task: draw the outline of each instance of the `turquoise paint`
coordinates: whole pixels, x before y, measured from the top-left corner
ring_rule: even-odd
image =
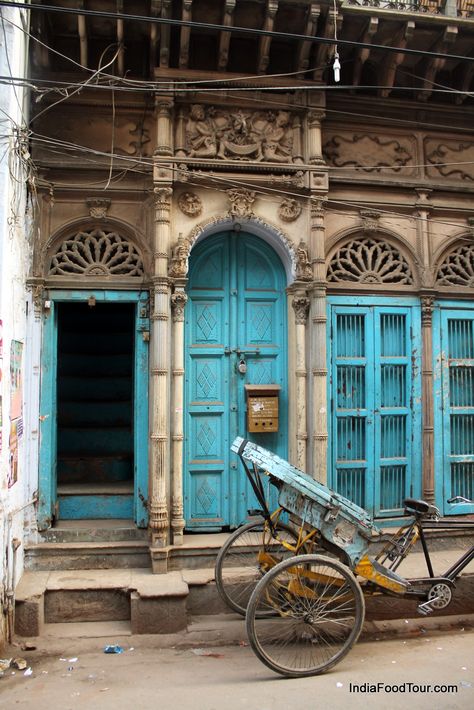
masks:
[[[397,306],[391,298],[329,297],[328,302],[330,327],[328,331],[328,401],[330,405],[330,415],[328,419],[329,439],[329,477],[330,485],[377,517],[392,517],[401,514],[403,499],[411,495],[419,496],[421,492],[421,441],[421,335],[419,303],[413,299],[397,299]]]
[[[184,484],[185,516],[188,528],[212,530],[236,526],[247,518],[247,509],[257,506],[238,458],[230,452],[230,446],[235,437],[246,433],[246,417],[245,384],[279,384],[281,388],[280,405],[280,427],[277,433],[253,435],[249,437],[285,457],[287,450],[287,382],[285,273],[280,260],[267,243],[247,233],[228,232],[210,237],[197,246],[191,254],[185,329],[185,457]],[[237,369],[242,358],[248,371],[244,375]]]
[[[451,301],[439,301],[433,312],[433,335],[435,432],[442,432],[442,436],[435,436],[435,483],[436,503],[444,515],[474,513],[474,505],[460,503],[451,505],[447,501],[458,494],[472,499],[474,491],[474,308],[466,308],[467,303]]]
[[[61,497],[59,501],[59,518],[71,520],[76,519],[132,519],[134,514],[134,495],[98,495],[90,496],[72,495]]]
[[[134,450],[134,465],[133,476],[134,495],[129,497],[133,505],[124,504],[125,496],[108,496],[109,505],[106,513],[103,505],[96,505],[93,501],[93,496],[77,497],[85,506],[61,504],[58,512],[61,517],[91,517],[90,510],[95,507],[96,513],[103,512],[98,517],[133,517],[138,527],[146,527],[148,521],[147,508],[148,473],[148,337],[149,329],[148,298],[146,293],[130,291],[73,291],[60,290],[48,292],[52,308],[46,313],[44,328],[41,397],[41,422],[39,503],[39,522],[42,530],[49,526],[57,508],[56,480],[57,394],[56,382],[57,372],[57,303],[86,302],[92,295],[98,303],[130,303],[134,305],[135,328],[133,362],[134,376],[133,407],[133,436],[128,430],[120,439],[120,447]],[[126,474],[123,461],[114,461],[111,480],[121,480]],[[80,433],[68,430],[66,437],[68,447],[80,449]],[[110,419],[110,411],[106,412],[106,403],[99,403],[94,411],[100,421],[102,415]],[[117,453],[117,439],[102,436],[102,445],[110,444],[109,448]],[[110,462],[106,463],[104,457],[104,465],[110,474]],[[94,437],[95,432],[90,430],[92,446]],[[120,404],[115,414],[120,415]],[[110,366],[112,372],[117,363]],[[66,408],[65,417],[69,416]],[[97,502],[102,499],[98,495]]]

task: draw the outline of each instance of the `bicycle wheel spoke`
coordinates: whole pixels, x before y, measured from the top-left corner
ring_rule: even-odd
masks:
[[[361,589],[352,573],[338,561],[314,555],[305,555],[281,563],[271,570],[258,584],[251,598],[247,614],[247,628],[251,645],[256,654],[267,666],[284,675],[294,676],[318,674],[327,670],[344,657],[358,638],[364,617],[364,602]],[[259,620],[255,613],[264,600],[276,612],[273,618]]]

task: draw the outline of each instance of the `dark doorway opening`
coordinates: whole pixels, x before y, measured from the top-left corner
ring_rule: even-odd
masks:
[[[58,517],[62,519],[89,518],[133,518],[134,441],[133,432],[134,371],[134,334],[135,304],[81,303],[58,303],[57,455]]]

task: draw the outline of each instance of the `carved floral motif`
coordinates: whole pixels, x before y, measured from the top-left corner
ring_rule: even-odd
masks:
[[[132,244],[115,232],[109,232],[99,229],[95,229],[87,232],[80,232],[62,242],[51,260],[49,275],[67,276],[72,274],[92,276],[105,276],[140,277],[144,274],[142,259],[136,248]]]
[[[365,133],[361,134],[348,134],[334,134],[328,142],[324,145],[323,152],[325,158],[329,165],[337,167],[352,167],[370,173],[385,172],[399,172],[406,166],[410,166],[413,162],[414,147],[409,138],[396,138],[382,135]],[[403,175],[410,175],[414,173],[413,169],[403,171]]]
[[[171,304],[173,316],[173,321],[176,322],[184,321],[184,312],[185,308],[188,298],[186,294],[182,291],[178,291],[171,295]]]
[[[111,199],[91,198],[87,198],[86,203],[89,209],[89,213],[92,218],[99,219],[104,219],[107,215],[107,213],[111,203]]]
[[[302,209],[301,205],[296,199],[290,198],[284,198],[281,202],[278,210],[278,214],[281,220],[286,222],[290,222],[294,221],[298,218],[301,213]]]
[[[256,192],[244,189],[232,189],[226,191],[228,195],[231,205],[229,212],[232,216],[245,217],[253,216],[252,208],[256,198]]]
[[[190,192],[184,192],[179,196],[178,201],[178,205],[183,213],[190,217],[194,217],[200,215],[203,207],[201,199],[194,193]]]
[[[413,285],[413,279],[409,265],[401,253],[394,247],[380,240],[355,238],[351,240],[339,248],[332,258],[328,268],[327,278],[328,282],[351,282],[383,284],[396,284]]]
[[[292,302],[292,305],[295,312],[295,320],[297,324],[306,324],[310,306],[310,301],[308,297],[299,295],[295,295]]]
[[[200,104],[193,104],[190,110],[186,126],[186,151],[190,157],[226,159],[245,161],[264,161],[282,163],[293,162],[293,135],[291,115],[286,111],[245,111],[241,109],[231,112],[213,107],[206,107]]]

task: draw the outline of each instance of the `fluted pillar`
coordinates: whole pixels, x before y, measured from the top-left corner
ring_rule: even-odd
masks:
[[[296,466],[302,470],[307,470],[307,441],[308,437],[307,428],[307,379],[306,356],[306,326],[310,304],[310,301],[305,290],[298,290],[293,294],[292,304],[295,314],[295,351],[296,355],[295,362],[296,386],[296,441],[297,445],[296,456]]]
[[[313,431],[312,472],[313,476],[322,482],[327,482],[327,448],[328,440],[327,417],[327,388],[326,307],[325,241],[324,211],[321,200],[314,199],[311,206],[311,248],[314,276],[311,307],[312,339],[313,419]]]
[[[426,295],[421,298],[422,304],[422,402],[423,420],[422,475],[423,497],[427,502],[434,503],[434,412],[433,389],[433,362],[432,333],[432,314],[435,300],[433,295]]]
[[[173,358],[172,381],[172,409],[173,413],[172,432],[172,485],[171,508],[171,526],[174,545],[182,545],[185,522],[183,511],[183,451],[184,433],[183,429],[184,377],[184,328],[185,308],[187,301],[187,296],[184,291],[184,285],[176,286],[171,299],[173,326]]]
[[[150,525],[152,547],[164,547],[168,541],[169,515],[167,501],[167,478],[169,470],[169,417],[168,394],[169,360],[168,348],[170,288],[167,274],[168,258],[167,250],[170,239],[170,216],[172,191],[171,187],[156,186],[155,191],[154,268],[153,281],[153,308],[151,318],[151,390],[152,394],[151,417],[151,478]]]

